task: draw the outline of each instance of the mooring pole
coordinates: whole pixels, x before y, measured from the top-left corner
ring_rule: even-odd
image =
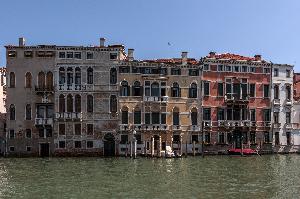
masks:
[[[195,141],[193,141],[193,156],[195,156]]]

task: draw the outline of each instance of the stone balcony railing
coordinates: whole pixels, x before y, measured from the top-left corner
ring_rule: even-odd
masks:
[[[279,106],[280,104],[280,99],[275,99],[274,98],[273,103],[275,106]]]
[[[35,126],[49,126],[53,127],[53,118],[35,118]]]
[[[168,96],[144,96],[143,99],[143,101],[150,102],[168,102]]]
[[[67,119],[72,120],[72,119],[74,120],[79,119],[77,120],[82,120],[83,116],[84,115],[80,112],[57,112],[55,117],[57,118],[55,119]]]

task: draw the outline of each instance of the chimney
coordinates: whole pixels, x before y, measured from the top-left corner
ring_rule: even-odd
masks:
[[[254,56],[255,60],[256,61],[261,61],[261,55],[256,55]]]
[[[100,38],[100,47],[104,47],[105,45],[105,38]]]
[[[183,52],[181,53],[182,61],[182,65],[187,65],[187,58],[188,52]]]
[[[20,37],[19,40],[19,47],[24,47],[25,45],[25,38],[24,37]]]
[[[128,61],[133,61],[134,59],[134,49],[128,49]]]
[[[211,58],[215,58],[216,52],[211,51],[209,54],[210,59]]]

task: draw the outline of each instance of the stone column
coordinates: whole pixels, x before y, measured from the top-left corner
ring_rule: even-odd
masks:
[[[152,137],[151,140],[151,155],[153,158],[154,154],[154,137]]]
[[[161,143],[161,136],[159,136],[159,140],[158,153],[158,157],[161,157],[161,148],[162,150]]]

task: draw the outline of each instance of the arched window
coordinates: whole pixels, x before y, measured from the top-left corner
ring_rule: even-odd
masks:
[[[274,85],[274,99],[279,99],[279,86],[278,85]]]
[[[93,111],[93,102],[94,104],[93,100],[93,96],[91,95],[87,95],[87,112],[92,113]]]
[[[67,94],[67,112],[73,112],[73,97],[70,93],[68,96]]]
[[[130,94],[130,88],[127,81],[122,81],[121,83],[120,96],[129,96]]]
[[[157,82],[153,82],[151,85],[151,96],[160,96],[159,89],[159,84]]]
[[[31,110],[31,105],[29,104],[27,104],[25,108],[26,109],[25,112],[25,119],[27,120],[31,120],[31,113],[32,115]]]
[[[93,70],[90,66],[87,70],[87,84],[93,84]]]
[[[179,110],[176,106],[173,110],[173,125],[179,125],[179,120],[180,122],[179,115]]]
[[[117,82],[117,72],[116,68],[111,68],[110,71],[110,84],[116,84]]]
[[[189,98],[197,98],[197,84],[196,83],[192,83],[189,89]]]
[[[198,125],[197,118],[198,117],[197,110],[196,108],[192,108],[191,113],[191,121],[192,125]]]
[[[134,124],[141,124],[141,111],[139,107],[136,107],[134,110]]]
[[[10,72],[10,87],[13,88],[15,87],[15,81],[16,81],[15,77],[15,73],[14,72]]]
[[[78,67],[76,67],[75,70],[75,85],[81,85],[81,69]]]
[[[45,89],[45,73],[43,72],[39,72],[38,75],[38,87],[43,89],[44,87]]]
[[[121,120],[122,124],[128,124],[128,108],[127,107],[123,107],[122,110],[121,118],[122,116]]]
[[[111,95],[110,98],[110,112],[113,113],[117,113],[117,100],[116,95]]]
[[[179,85],[177,82],[174,82],[172,88],[171,93],[172,91],[171,96],[174,97],[180,97],[181,95],[181,93]]]
[[[65,112],[65,97],[62,93],[59,97],[59,112],[62,112],[60,113]]]
[[[16,119],[16,115],[15,115],[16,113],[15,109],[15,105],[13,104],[11,104],[9,109],[10,113],[10,120],[15,120]]]
[[[73,68],[72,67],[68,67],[67,70],[67,85],[72,85],[73,83]]]
[[[133,94],[133,96],[141,96],[142,94],[141,90],[142,92],[142,89],[139,81],[135,81],[132,88]]]
[[[25,87],[27,88],[31,88],[32,86],[32,76],[30,72],[27,72],[25,76]]]
[[[286,87],[286,96],[287,100],[291,100],[291,88],[288,84]]]
[[[59,84],[65,84],[65,69],[62,67],[60,67],[59,70]]]
[[[76,94],[75,97],[75,112],[80,113],[81,111],[81,96],[78,94]]]
[[[53,88],[53,73],[49,71],[48,73],[47,71],[46,80],[47,88],[50,90],[54,89]]]

